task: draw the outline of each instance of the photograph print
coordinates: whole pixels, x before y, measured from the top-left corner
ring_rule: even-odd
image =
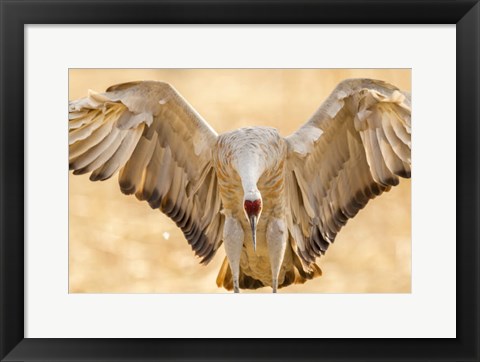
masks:
[[[69,293],[411,293],[411,69],[70,69],[68,117],[69,185]]]

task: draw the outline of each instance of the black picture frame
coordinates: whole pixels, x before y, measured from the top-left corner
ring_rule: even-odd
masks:
[[[1,26],[1,56],[0,189],[1,261],[0,357],[2,361],[48,361],[71,360],[79,361],[182,360],[299,360],[344,361],[348,360],[415,361],[480,361],[479,344],[479,153],[480,5],[477,0],[447,1],[399,1],[377,0],[309,1],[305,0],[267,1],[217,1],[211,0],[189,1],[131,1],[107,0],[70,2],[66,0],[34,1],[0,0]],[[457,107],[456,130],[457,159],[456,170],[446,169],[438,172],[457,172],[457,239],[456,243],[457,321],[457,339],[184,339],[28,339],[24,338],[24,151],[24,25],[29,24],[157,24],[161,23],[224,24],[230,23],[255,24],[456,24]]]

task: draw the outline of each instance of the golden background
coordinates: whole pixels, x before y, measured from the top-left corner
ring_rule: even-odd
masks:
[[[200,265],[180,231],[165,215],[132,197],[121,194],[117,182],[117,176],[103,182],[89,182],[88,175],[74,176],[70,172],[69,181],[69,293],[219,293],[227,291],[216,286],[215,279],[225,254],[222,246],[208,266]],[[202,69],[125,70],[119,69],[70,69],[69,74],[69,100],[85,97],[88,90],[103,91],[110,85],[137,80],[161,80],[171,83],[218,133],[249,125],[262,125],[276,127],[284,137],[293,132],[308,119],[339,82],[347,78],[372,78],[384,80],[404,90],[411,91],[411,71],[406,69],[330,69],[314,70],[304,69],[274,70]],[[400,185],[372,201],[344,227],[324,257],[316,260],[323,272],[323,276],[305,284],[287,287],[279,292],[359,293],[390,292],[407,293],[411,291],[411,181],[402,179]],[[262,288],[260,292],[271,292],[271,288]]]

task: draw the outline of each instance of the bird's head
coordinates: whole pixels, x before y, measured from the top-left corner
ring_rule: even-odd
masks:
[[[256,249],[256,230],[258,222],[262,209],[262,200],[260,192],[257,189],[256,191],[252,191],[245,193],[244,200],[244,209],[246,217],[251,227],[253,244],[254,250]]]

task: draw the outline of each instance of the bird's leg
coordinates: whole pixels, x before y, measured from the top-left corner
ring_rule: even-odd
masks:
[[[272,267],[272,293],[277,293],[278,283],[278,278],[273,275],[274,272]]]
[[[233,285],[235,293],[239,293],[239,283],[240,263],[240,259],[243,246],[244,238],[244,233],[240,223],[238,220],[230,216],[227,216],[225,221],[223,235],[223,239],[226,253],[232,273],[233,279]]]
[[[272,277],[272,283],[273,293],[277,293],[278,283],[278,279],[284,256],[286,248],[287,238],[288,234],[285,222],[281,219],[274,218],[269,221],[267,228],[267,233],[266,235],[268,248],[271,267]]]

